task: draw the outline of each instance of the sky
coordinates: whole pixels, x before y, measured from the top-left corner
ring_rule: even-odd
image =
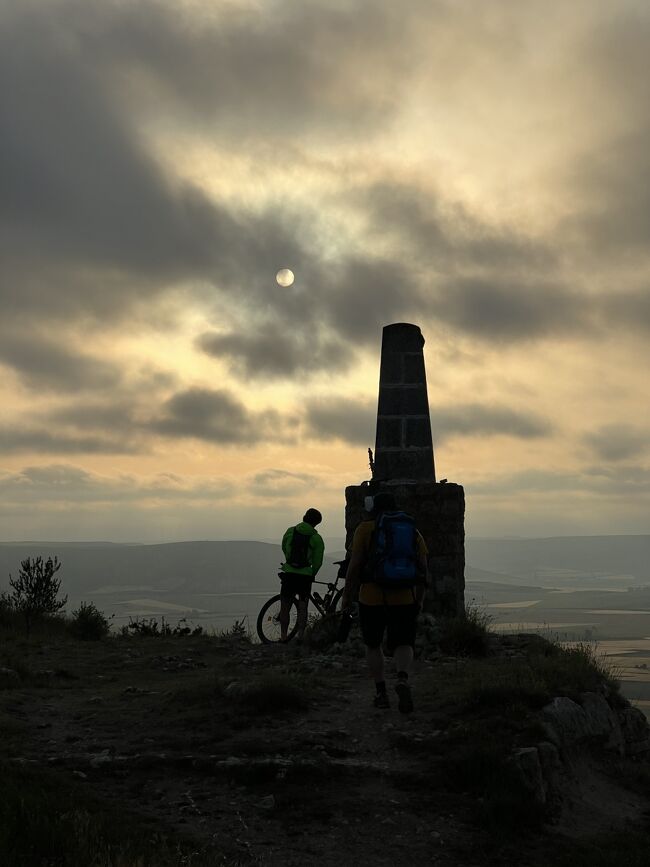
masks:
[[[275,538],[309,506],[322,509],[324,536],[343,536],[344,487],[368,478],[367,449],[374,441],[381,329],[390,322],[411,321],[423,329],[437,475],[465,485],[468,535],[527,536],[649,532],[650,482],[650,99],[650,5],[644,0],[404,0],[212,0],[0,0],[0,541],[34,539],[140,541]],[[297,276],[291,287],[278,286],[275,272],[288,266]]]

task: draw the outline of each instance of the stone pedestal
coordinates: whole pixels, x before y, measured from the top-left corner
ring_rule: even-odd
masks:
[[[389,483],[375,480],[346,488],[346,549],[350,548],[354,532],[360,521],[370,519],[364,508],[364,497],[384,491],[392,493],[397,501],[398,508],[414,517],[418,528],[425,540],[429,553],[430,584],[424,606],[425,610],[433,614],[454,616],[464,613],[464,520],[465,504],[463,487],[453,483],[417,482]]]

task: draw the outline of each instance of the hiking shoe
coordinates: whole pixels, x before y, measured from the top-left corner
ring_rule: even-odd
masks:
[[[414,708],[410,686],[408,682],[404,680],[399,680],[395,687],[395,690],[398,696],[398,708],[401,713],[407,714],[412,712]]]
[[[375,695],[373,702],[374,707],[380,709],[386,709],[390,708],[390,703],[386,692],[382,692]]]

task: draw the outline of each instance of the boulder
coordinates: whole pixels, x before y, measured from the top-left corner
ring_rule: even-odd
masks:
[[[592,728],[588,716],[582,707],[567,697],[556,697],[542,709],[541,715],[549,740],[557,746],[563,747],[588,739],[592,734]]]
[[[632,756],[650,751],[650,727],[646,718],[642,711],[634,707],[630,706],[620,710],[618,714],[625,744],[625,750],[626,754]]]
[[[602,740],[605,749],[616,752],[621,756],[625,754],[625,740],[619,719],[606,700],[601,694],[589,692],[580,695],[580,703],[587,716],[593,736]]]
[[[535,801],[540,804],[546,803],[547,795],[545,783],[537,747],[525,747],[514,750],[510,760],[517,772],[525,789],[530,793]]]

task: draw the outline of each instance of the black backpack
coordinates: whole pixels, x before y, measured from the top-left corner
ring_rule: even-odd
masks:
[[[297,568],[303,568],[310,565],[309,551],[311,536],[298,531],[296,526],[293,531],[290,547],[290,554],[287,560],[288,565]]]
[[[417,532],[414,519],[403,512],[383,513],[376,522],[371,543],[366,572],[366,580],[390,589],[411,588],[423,580],[419,572],[417,558]]]

